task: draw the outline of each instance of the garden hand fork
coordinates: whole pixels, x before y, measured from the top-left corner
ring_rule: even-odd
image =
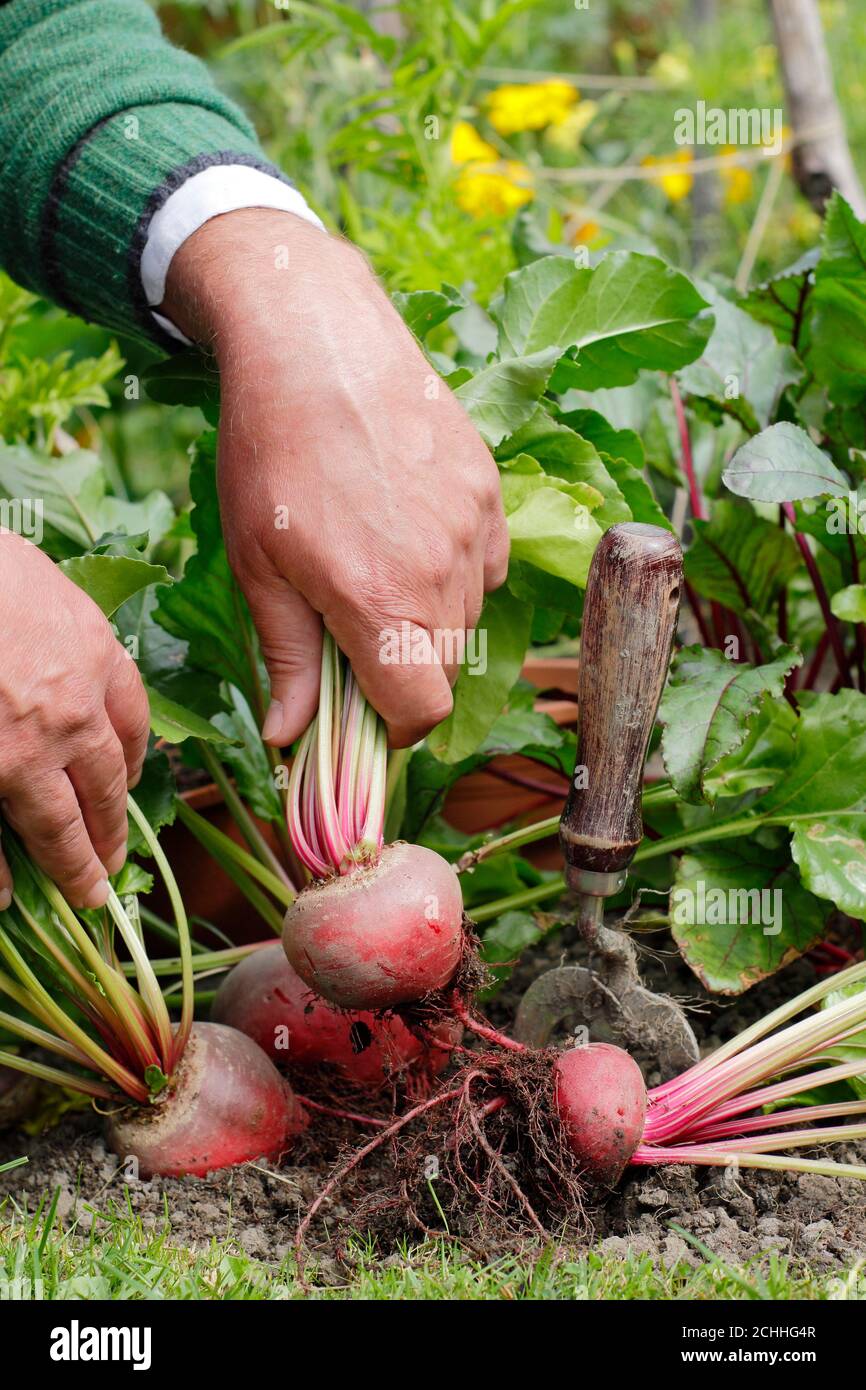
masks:
[[[643,766],[670,658],[682,584],[682,555],[675,535],[659,527],[631,522],[611,527],[600,540],[591,565],[584,604],[578,688],[578,748],[575,773],[560,823],[567,884],[577,896],[577,927],[591,949],[593,969],[574,966],[548,971],[529,988],[518,1010],[515,1029],[520,1040],[541,1046],[564,1018],[574,1016],[590,1028],[601,1023],[614,1039],[657,1058],[663,1073],[673,1075],[698,1059],[697,1042],[683,1012],[673,999],[652,993],[639,984],[634,944],[626,933],[603,926],[604,902],[624,887],[628,867],[642,838],[641,797]]]

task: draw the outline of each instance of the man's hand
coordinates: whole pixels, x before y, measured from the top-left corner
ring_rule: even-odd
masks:
[[[269,742],[285,746],[303,731],[317,708],[322,620],[350,660],[367,697],[386,721],[392,746],[410,745],[450,712],[456,666],[444,667],[433,654],[433,643],[447,633],[452,643],[476,624],[485,593],[505,578],[509,545],[495,463],[463,410],[435,373],[356,249],[290,214],[250,208],[212,219],[187,240],[172,261],[162,310],[191,338],[213,345],[220,371],[222,400],[219,457],[220,500],[229,559],[250,606],[271,679],[273,701],[263,732]],[[386,664],[382,656],[387,634],[407,623],[430,639],[429,660],[420,664]]]
[[[117,872],[125,861],[127,833],[126,790],[138,781],[147,744],[149,717],[147,698],[137,670],[97,606],[31,543],[9,532],[0,532],[0,628],[4,634],[0,667],[0,808],[5,819],[20,835],[28,851],[76,907],[100,907],[108,893],[107,874]],[[13,876],[0,853],[0,908],[8,906]]]

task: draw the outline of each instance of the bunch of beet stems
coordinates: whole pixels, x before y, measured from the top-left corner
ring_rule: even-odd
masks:
[[[862,1047],[866,1025],[866,961],[822,981],[770,1013],[674,1079],[651,1089],[647,1095],[647,1111],[642,1137],[629,1162],[636,1167],[681,1164],[799,1171],[866,1180],[866,1165],[796,1157],[783,1151],[866,1139],[866,1123],[819,1124],[829,1120],[866,1115],[866,1097],[825,1103],[806,1099],[806,1094],[836,1082],[866,1079],[864,1059],[837,1062],[832,1050],[855,1040]],[[522,1053],[530,1049],[472,1018],[458,1003],[455,1010],[465,1025],[486,1041]],[[841,998],[793,1024],[789,1021],[837,992]],[[855,987],[849,998],[844,992]]]
[[[861,1046],[866,1025],[866,961],[826,979],[776,1009],[674,1079],[650,1090],[643,1140],[630,1161],[634,1164],[688,1163],[806,1171],[866,1179],[866,1166],[797,1158],[777,1151],[866,1139],[866,1123],[805,1125],[866,1115],[866,1097],[831,1103],[809,1102],[797,1105],[795,1100],[820,1087],[864,1077],[864,1059],[838,1063],[832,1051],[856,1039]],[[836,993],[840,998],[794,1023],[790,1021]],[[764,1107],[786,1106],[767,1113]]]
[[[143,1104],[153,1099],[171,1080],[180,1064],[193,1024],[194,979],[192,946],[184,905],[170,866],[146,817],[130,795],[129,812],[158,867],[168,893],[174,915],[182,985],[179,1023],[174,1027],[156,973],[145,949],[135,897],[122,899],[111,886],[105,910],[78,915],[50,879],[27,856],[14,835],[4,829],[4,843],[16,883],[10,907],[0,915],[0,991],[34,1021],[0,1009],[0,1028],[61,1059],[72,1071],[0,1048],[0,1064],[98,1099],[117,1100],[119,1094]],[[37,916],[28,887],[41,896],[49,911]],[[122,963],[116,951],[116,934],[121,938],[130,959]]]
[[[646,1117],[641,1141],[629,1161],[635,1166],[681,1164],[799,1171],[866,1180],[866,1165],[802,1158],[783,1151],[866,1139],[866,1123],[825,1124],[830,1120],[866,1115],[866,1097],[828,1103],[806,1100],[806,1094],[832,1083],[863,1079],[866,1065],[862,1059],[838,1063],[832,1050],[853,1041],[862,1047],[866,1019],[866,961],[822,981],[764,1017],[680,1075],[648,1091]],[[486,1041],[523,1054],[531,1050],[475,1019],[455,1000],[455,1012],[465,1025]],[[790,1021],[838,992],[841,997],[795,1023]],[[502,1096],[487,1105],[500,1108],[509,1102]]]
[[[345,657],[341,654],[329,632],[324,637],[318,713],[302,737],[293,760],[287,795],[287,827],[289,844],[304,873],[318,881],[345,874],[359,863],[376,862],[382,850],[385,813],[389,794],[387,740],[384,724],[365,698]],[[185,803],[178,802],[178,816],[208,852],[213,855],[277,936],[282,932],[282,912],[295,900],[295,887],[269,849],[225,777],[221,784],[230,809],[245,835],[248,848],[240,846]],[[212,753],[207,764],[215,772]],[[398,771],[400,758],[393,760]]]
[[[318,713],[300,740],[289,780],[287,817],[289,836],[300,860],[315,879],[347,874],[359,863],[377,861],[382,849],[386,796],[387,746],[385,726],[365,697],[348,663],[327,631],[324,636]]]

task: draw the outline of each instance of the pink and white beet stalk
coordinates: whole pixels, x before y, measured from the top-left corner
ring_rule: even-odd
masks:
[[[314,879],[286,910],[282,942],[291,967],[314,993],[345,1009],[379,1010],[418,1000],[444,987],[453,977],[463,954],[462,895],[453,866],[426,847],[402,842],[383,845],[386,796],[387,742],[384,723],[366,700],[347,662],[326,632],[323,649],[319,711],[299,743],[289,783],[288,832],[298,856]]]
[[[779,1151],[866,1138],[866,1123],[846,1123],[803,1128],[816,1122],[866,1115],[866,1097],[828,1104],[807,1104],[766,1114],[764,1109],[824,1086],[865,1074],[864,1059],[838,1063],[830,1051],[866,1028],[866,987],[794,1023],[790,1021],[830,995],[866,981],[866,963],[860,963],[823,981],[765,1017],[676,1078],[650,1091],[642,1140],[629,1161],[633,1164],[691,1163],[808,1171],[838,1176],[866,1178],[866,1166],[797,1158]]]
[[[352,671],[328,632],[324,635],[319,711],[300,741],[289,783],[288,829],[297,854],[314,878],[324,879],[349,873],[358,863],[377,862],[383,846],[387,750],[385,728],[374,709],[366,702]]]

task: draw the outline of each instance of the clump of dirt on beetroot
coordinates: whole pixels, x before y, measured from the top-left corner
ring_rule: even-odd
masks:
[[[461,955],[456,971],[447,985],[441,989],[430,993],[418,1000],[398,1006],[394,1011],[409,1028],[415,1031],[421,1030],[421,1036],[429,1037],[430,1031],[454,1021],[453,1003],[455,996],[461,1000],[472,999],[492,983],[493,977],[480,955],[480,941],[471,918],[464,913],[462,921],[462,942]]]

